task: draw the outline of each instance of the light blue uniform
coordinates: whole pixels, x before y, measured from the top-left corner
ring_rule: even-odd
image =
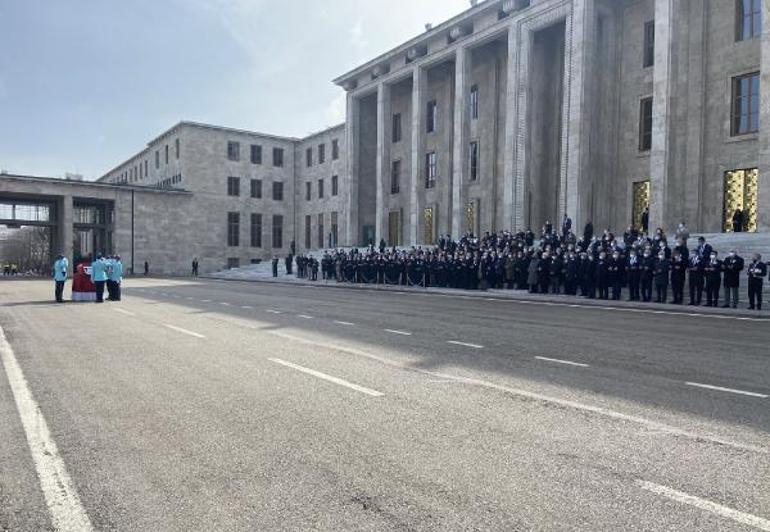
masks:
[[[122,279],[123,271],[123,267],[122,262],[114,260],[110,264],[110,269],[109,278],[111,281],[120,283]]]
[[[54,280],[58,282],[62,282],[67,280],[68,274],[69,263],[67,258],[63,258],[57,260],[54,265]]]
[[[91,268],[91,278],[93,282],[106,281],[107,279],[107,262],[103,259],[98,259],[92,263]]]

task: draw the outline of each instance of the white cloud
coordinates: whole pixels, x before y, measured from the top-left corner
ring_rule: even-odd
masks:
[[[346,109],[347,101],[345,92],[340,91],[337,96],[328,103],[325,112],[325,117],[328,123],[336,125],[345,121],[346,115]]]

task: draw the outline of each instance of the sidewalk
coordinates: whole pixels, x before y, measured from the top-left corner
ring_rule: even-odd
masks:
[[[358,284],[323,280],[313,281],[297,278],[295,274],[289,275],[281,274],[276,278],[259,275],[238,276],[215,274],[201,275],[202,278],[231,282],[258,282],[282,285],[308,286],[367,291],[401,292],[481,299],[510,300],[550,305],[586,307],[616,308],[630,311],[651,312],[674,314],[692,314],[721,316],[737,318],[763,318],[770,322],[770,303],[765,292],[765,303],[761,312],[748,310],[748,301],[743,287],[738,309],[728,309],[698,306],[663,304],[590,299],[574,296],[543,294],[531,294],[527,291],[492,289],[486,291],[431,287],[427,288],[392,285]],[[628,291],[624,290],[623,298],[627,297]],[[688,300],[687,289],[684,300]]]

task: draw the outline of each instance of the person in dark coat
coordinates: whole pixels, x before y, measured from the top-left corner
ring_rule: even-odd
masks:
[[[734,232],[739,233],[744,231],[745,217],[743,211],[739,207],[734,213],[732,218],[733,230]]]
[[[725,290],[725,302],[722,308],[729,308],[732,304],[732,308],[737,308],[739,300],[740,273],[744,268],[744,259],[738,255],[736,250],[731,250],[728,256],[723,260],[723,279]]]
[[[532,258],[529,263],[528,270],[527,283],[529,287],[529,293],[538,293],[539,275],[541,257],[539,252],[536,252]]]
[[[563,262],[561,256],[555,254],[550,263],[550,280],[551,292],[554,294],[561,294],[561,285],[563,270]]]
[[[722,262],[718,258],[718,252],[712,251],[711,255],[705,265],[704,268],[706,291],[707,306],[712,307],[717,307],[719,300],[719,294],[721,283]]]
[[[640,301],[641,261],[638,255],[636,249],[631,249],[626,262],[627,281],[629,289],[629,301]]]
[[[671,263],[671,283],[673,299],[673,304],[683,304],[684,289],[686,274],[688,267],[686,256],[682,256],[681,252],[676,249],[673,253],[673,257]]]
[[[666,258],[665,253],[661,251],[658,255],[658,259],[655,263],[653,275],[656,293],[656,302],[664,305],[667,301],[669,278],[669,274],[671,267],[670,260]]]
[[[749,307],[750,310],[762,310],[763,286],[764,279],[767,275],[767,265],[761,261],[761,254],[755,253],[752,260],[747,269],[748,277],[748,294],[750,306]]]
[[[272,274],[273,278],[278,277],[278,261],[279,261],[278,257],[274,257],[272,261]]]
[[[695,248],[691,253],[688,268],[689,280],[690,300],[689,305],[694,306],[700,306],[702,302],[702,297],[704,286],[704,262]]]
[[[596,263],[596,283],[598,290],[598,298],[606,300],[609,298],[609,282],[610,284],[609,260],[603,250],[599,255],[599,257]]]
[[[620,300],[621,296],[622,286],[623,283],[622,274],[623,267],[619,252],[615,251],[612,256],[608,261],[608,280],[612,290],[611,298],[615,301]]]
[[[642,230],[645,234],[649,234],[649,207],[645,207],[645,209],[642,214],[641,218]]]
[[[570,251],[564,264],[564,274],[565,294],[573,296],[577,294],[577,290],[579,267],[577,257],[574,251]]]
[[[583,243],[586,247],[591,241],[593,237],[594,231],[594,227],[590,219],[586,224],[584,228],[583,237]]]
[[[652,298],[654,273],[656,259],[652,255],[651,251],[648,247],[645,251],[641,260],[640,275],[642,302],[651,302]]]
[[[591,299],[596,299],[596,261],[592,253],[583,253],[581,265],[581,277],[583,285],[584,297]]]
[[[549,253],[545,252],[540,259],[538,269],[538,281],[540,294],[549,294],[551,265],[552,260]]]

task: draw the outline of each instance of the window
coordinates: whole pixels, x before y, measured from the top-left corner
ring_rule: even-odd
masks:
[[[260,199],[262,198],[262,179],[251,179],[250,186],[251,198]]]
[[[470,99],[470,113],[472,119],[478,119],[479,115],[479,90],[477,85],[471,86]]]
[[[399,143],[402,139],[402,130],[401,113],[396,113],[398,114],[393,114],[392,119],[392,143]]]
[[[273,182],[272,189],[272,196],[274,201],[283,201],[283,182]]]
[[[324,248],[324,214],[318,214],[317,233],[317,240],[318,248]]]
[[[169,162],[169,146],[167,145],[165,145],[165,164],[167,165]]]
[[[229,176],[227,182],[227,192],[228,196],[240,196],[240,177],[235,177]]]
[[[146,159],[144,162],[144,176],[147,177],[148,175],[148,162]]]
[[[311,228],[311,216],[306,214],[305,219],[305,248],[310,250],[311,246],[312,235]]]
[[[279,249],[283,247],[283,216],[279,215],[273,215],[272,238],[272,248]]]
[[[229,141],[227,145],[227,158],[232,161],[240,161],[240,142]]]
[[[332,196],[337,196],[339,191],[338,190],[338,177],[337,175],[333,175],[331,179],[332,187]]]
[[[331,212],[331,238],[330,247],[336,247],[337,243],[338,233],[338,212]]]
[[[178,160],[180,157],[180,141],[177,137],[177,139],[175,139],[175,158]]]
[[[736,41],[750,40],[761,35],[761,0],[736,0]]]
[[[310,201],[311,200],[312,192],[312,186],[311,182],[306,182],[306,191],[305,198],[306,196],[306,201]]]
[[[306,151],[306,166],[311,168],[312,164],[312,156],[313,152],[312,148],[307,148]]]
[[[262,214],[256,213],[251,213],[251,232],[250,237],[251,243],[251,247],[259,248],[262,247]]]
[[[227,267],[228,269],[232,269],[239,268],[240,262],[239,258],[235,257],[233,257],[227,259]]]
[[[160,154],[159,150],[156,150],[155,153],[155,168],[158,169],[159,169],[160,163]]]
[[[438,125],[438,110],[437,103],[435,100],[428,102],[427,107],[427,118],[426,122],[427,126],[427,132],[429,133],[437,131]]]
[[[653,21],[645,22],[644,29],[643,65],[644,68],[650,67],[654,65],[654,49],[655,27],[654,19]]]
[[[339,143],[338,139],[333,139],[332,142],[332,160],[338,160],[339,158]]]
[[[319,179],[318,182],[318,196],[321,200],[324,196],[324,179]]]
[[[646,98],[641,100],[640,106],[639,129],[639,151],[647,151],[651,150],[652,146],[653,108],[653,98]]]
[[[469,155],[470,167],[469,177],[471,181],[477,181],[479,176],[479,145],[478,141],[474,141],[470,143],[470,151]]]
[[[431,152],[426,155],[426,169],[425,178],[426,188],[430,189],[435,187],[436,183],[437,171],[437,156],[436,152]]]
[[[283,161],[284,157],[284,150],[281,148],[273,148],[273,167],[283,167],[284,163]]]
[[[229,247],[239,247],[239,236],[240,214],[236,212],[228,212],[227,240]]]
[[[391,194],[398,194],[400,190],[401,163],[401,160],[397,160],[392,162],[391,169]]]
[[[262,164],[262,145],[250,145],[250,158],[252,164]]]
[[[759,87],[760,83],[759,72],[753,73],[733,78],[732,127],[732,135],[735,136],[757,132],[759,129],[759,108],[760,98]]]
[[[322,165],[325,161],[325,144],[321,144],[319,145],[318,146],[318,163]]]

